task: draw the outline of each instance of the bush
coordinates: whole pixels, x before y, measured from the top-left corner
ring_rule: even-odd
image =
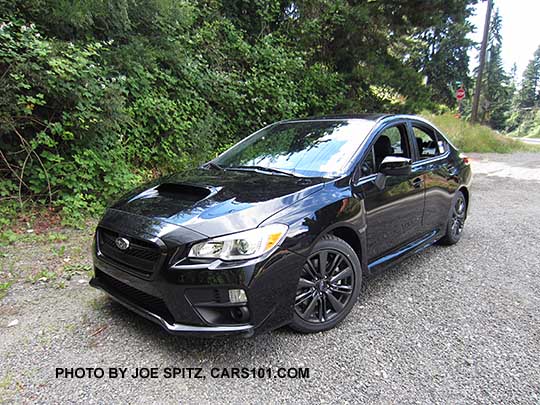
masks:
[[[105,16],[95,15],[95,20],[76,21],[76,14],[64,22],[62,32],[47,26],[42,19],[39,27],[13,15],[0,28],[0,90],[4,96],[0,101],[1,171],[0,196],[12,200],[20,195],[41,204],[46,203],[61,211],[66,222],[77,224],[86,214],[98,214],[115,195],[151,177],[197,165],[216,155],[213,151],[222,149],[265,124],[285,118],[331,112],[343,99],[347,89],[340,76],[320,63],[308,64],[308,54],[288,48],[280,37],[268,34],[255,43],[248,43],[241,32],[228,20],[200,20],[192,5],[172,2],[168,7],[119,13],[118,18],[130,19],[114,26],[109,36],[117,39],[97,40],[99,24],[105,24]],[[156,24],[146,24],[152,12],[158,13]]]
[[[84,44],[67,43],[45,39],[34,25],[15,20],[4,25],[0,31],[0,53],[3,78],[2,89],[3,96],[0,107],[0,135],[2,139],[2,172],[6,174],[0,182],[0,192],[6,197],[19,189],[43,202],[48,201],[69,215],[79,212],[95,213],[118,190],[132,185],[140,180],[140,176],[132,172],[121,143],[121,135],[130,120],[126,106],[126,89],[122,82],[104,61],[103,57],[108,51],[108,44],[100,42],[91,42]]]

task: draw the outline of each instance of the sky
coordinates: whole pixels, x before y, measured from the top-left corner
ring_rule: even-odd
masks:
[[[502,57],[505,68],[509,73],[513,64],[517,63],[517,76],[519,80],[527,64],[532,57],[534,52],[540,44],[540,0],[494,0],[494,8],[493,13],[497,7],[502,18]],[[487,1],[481,0],[476,7],[476,14],[469,20],[477,27],[475,33],[470,35],[472,39],[480,43],[482,38],[482,33],[487,5]],[[478,65],[477,56],[478,52],[472,49],[470,53],[471,61],[471,70]]]

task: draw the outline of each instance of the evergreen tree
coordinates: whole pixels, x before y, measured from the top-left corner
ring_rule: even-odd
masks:
[[[523,74],[523,79],[521,84],[521,88],[519,92],[520,108],[531,108],[540,106],[540,45],[535,52],[532,59],[529,62]]]
[[[517,92],[517,64],[514,62],[510,71],[510,84],[514,91],[512,93],[513,95],[516,90]]]
[[[350,90],[348,95],[349,103],[346,110],[385,110],[414,111],[427,106],[432,98],[435,102],[453,103],[453,95],[447,85],[457,80],[467,80],[468,66],[467,50],[471,44],[465,35],[473,28],[466,21],[476,0],[435,0],[428,2],[408,1],[393,2],[340,0],[298,0],[287,7],[290,22],[287,26],[287,37],[301,48],[312,52],[313,60],[330,65],[345,78]],[[428,86],[422,84],[426,76]]]
[[[513,132],[519,136],[540,136],[540,46],[539,46],[524,71],[520,89],[515,94],[513,104],[512,113],[506,123],[507,130]]]
[[[454,83],[458,81],[462,83],[466,89],[471,87],[472,81],[469,76],[469,62],[468,51],[474,43],[466,37],[472,30],[472,26],[467,20],[472,11],[466,2],[458,11],[446,16],[446,21],[440,21],[437,27],[428,29],[414,36],[416,42],[413,47],[415,55],[411,59],[412,65],[425,76],[426,82],[430,88],[433,101],[448,105],[454,105],[456,101]]]

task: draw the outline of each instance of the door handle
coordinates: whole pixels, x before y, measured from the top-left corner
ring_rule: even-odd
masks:
[[[413,180],[412,181],[411,183],[414,188],[418,188],[422,187],[424,181],[422,177],[418,177]]]

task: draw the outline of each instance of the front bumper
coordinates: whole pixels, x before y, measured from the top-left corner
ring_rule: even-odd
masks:
[[[303,256],[286,249],[279,249],[264,259],[238,263],[229,262],[194,264],[186,259],[177,260],[185,255],[189,245],[201,238],[183,229],[175,229],[173,238],[170,232],[164,234],[160,225],[137,216],[136,221],[124,221],[126,214],[114,213],[105,216],[98,228],[131,239],[132,243],[142,247],[148,240],[158,248],[151,262],[146,259],[133,262],[119,260],[113,254],[114,247],[104,245],[99,236],[101,231],[97,231],[93,255],[95,275],[90,284],[94,287],[103,290],[121,304],[142,316],[160,325],[167,331],[174,334],[216,336],[214,335],[237,334],[248,336],[263,331],[274,329],[289,323],[292,319],[295,293],[301,269],[305,260]],[[248,298],[247,304],[237,304],[229,302],[228,289],[244,289]],[[142,271],[132,266],[150,262],[148,271]]]
[[[95,277],[90,280],[90,285],[107,293],[113,299],[130,310],[147,319],[159,325],[171,334],[184,335],[205,335],[209,336],[230,335],[237,334],[249,337],[254,334],[254,327],[250,325],[218,326],[205,326],[189,325],[177,323],[170,323],[159,315],[148,310],[124,298]]]

